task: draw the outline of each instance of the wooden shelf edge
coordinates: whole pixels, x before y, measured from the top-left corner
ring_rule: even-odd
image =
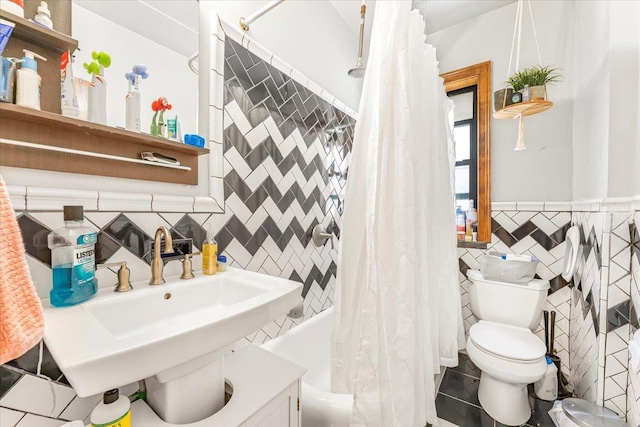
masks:
[[[509,105],[501,109],[494,112],[493,117],[497,119],[512,119],[518,117],[519,115],[528,116],[543,112],[549,109],[553,106],[553,102],[546,100],[534,100],[530,101],[524,102]]]
[[[11,104],[4,103],[0,103],[0,119],[5,118],[9,118],[25,122],[82,132],[89,135],[112,138],[116,138],[121,141],[156,147],[159,149],[169,149],[176,152],[186,153],[199,156],[209,153],[209,149],[196,147],[183,143],[171,141],[167,139],[144,134],[137,133],[126,130],[68,117],[49,112],[36,110]]]
[[[11,37],[27,41],[40,46],[44,48],[53,49],[59,52],[63,52],[69,50],[72,52],[76,50],[78,46],[78,41],[65,34],[49,29],[24,18],[22,18],[6,11],[0,9],[0,18],[13,22],[15,25]]]

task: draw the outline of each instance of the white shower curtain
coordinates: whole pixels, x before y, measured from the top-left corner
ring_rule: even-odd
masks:
[[[417,11],[410,12],[411,2],[403,1],[377,2],[370,50],[359,111],[345,200],[331,350],[332,363],[331,382],[333,392],[354,394],[354,404],[351,425],[384,426],[424,426],[426,422],[436,424],[434,376],[441,366],[457,366],[457,351],[465,345],[459,292],[452,177],[452,140],[449,114],[453,105],[446,97],[442,80],[439,75],[434,48],[425,42],[423,19]]]

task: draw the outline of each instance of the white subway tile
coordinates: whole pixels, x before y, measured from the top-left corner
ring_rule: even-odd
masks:
[[[515,211],[516,209],[516,202],[492,202],[492,210],[495,211]]]
[[[571,211],[571,202],[565,201],[551,201],[549,202],[544,202],[544,210],[546,211],[550,211],[567,212]]]
[[[154,212],[193,212],[194,197],[185,196],[162,195],[153,194],[152,208]]]
[[[57,188],[27,187],[27,204],[26,208],[29,210],[62,210],[63,206],[68,205],[82,205],[85,210],[98,210],[98,191],[80,190]]]
[[[544,209],[544,203],[542,202],[517,202],[516,204],[517,210],[522,211],[543,211]]]
[[[139,211],[146,212],[151,211],[151,194],[135,193],[127,193],[103,191],[99,191],[98,198],[98,207],[100,211],[114,211],[118,212],[129,211]]]
[[[14,211],[20,211],[26,209],[26,186],[10,185],[6,185],[6,188],[9,195],[11,204]]]

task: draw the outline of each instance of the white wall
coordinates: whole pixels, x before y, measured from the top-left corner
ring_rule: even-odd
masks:
[[[576,2],[576,42],[574,94],[575,98],[573,122],[574,129],[573,142],[573,200],[580,200],[606,197],[608,180],[607,173],[609,114],[609,9],[608,2],[602,1]]]
[[[572,189],[573,58],[574,52],[574,2],[532,2],[532,6],[543,64],[561,68],[565,80],[554,86],[548,86],[549,97],[555,104],[548,112],[525,118],[525,138],[528,150],[519,152],[512,151],[517,139],[518,127],[517,120],[491,120],[492,164],[492,201],[571,201]],[[436,47],[441,72],[451,71],[491,59],[493,70],[492,86],[495,91],[503,87],[507,74],[516,8],[516,3],[509,5],[429,35],[426,40]],[[527,12],[523,21],[520,67],[538,64],[537,56],[529,18]]]
[[[300,71],[347,105],[357,111],[361,92],[362,80],[349,77],[346,72],[356,64],[358,45],[358,35],[351,30],[340,15],[328,1],[286,1],[252,24],[248,34],[266,48]],[[248,17],[269,2],[265,0],[253,1],[239,1],[207,0],[211,6],[222,18],[235,25],[241,17]],[[353,2],[356,15],[360,6],[357,2]]]
[[[124,127],[125,121],[125,98],[128,88],[128,83],[124,76],[137,62],[147,65],[150,76],[141,82],[141,119],[142,131],[148,133],[152,117],[151,102],[161,96],[166,97],[173,108],[165,114],[165,118],[178,115],[184,133],[196,133],[197,97],[198,77],[187,67],[187,58],[172,50],[96,14],[74,3],[72,9],[73,36],[80,41],[80,50],[75,53],[74,76],[90,80],[89,76],[82,66],[83,62],[91,62],[91,51],[105,51],[111,55],[112,65],[104,71],[108,86],[107,97],[108,125]],[[198,49],[197,42],[192,48],[194,52]]]
[[[634,181],[635,170],[640,168],[640,164],[636,161],[640,147],[640,142],[637,124],[640,120],[640,112],[638,102],[638,98],[634,95],[638,92],[640,76],[639,62],[640,44],[640,2],[634,1],[613,1],[609,3],[610,9],[610,57],[609,145],[608,166],[609,170],[608,197],[624,197],[640,195],[638,180]]]

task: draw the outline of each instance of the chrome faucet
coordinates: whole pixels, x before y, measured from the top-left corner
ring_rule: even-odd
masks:
[[[168,230],[163,225],[156,230],[154,241],[154,252],[151,264],[151,279],[148,285],[159,285],[165,283],[163,276],[163,271],[164,263],[161,258],[161,246],[162,238],[164,235],[165,243],[165,248],[162,253],[168,254],[174,253],[173,248],[173,244],[171,236]]]

